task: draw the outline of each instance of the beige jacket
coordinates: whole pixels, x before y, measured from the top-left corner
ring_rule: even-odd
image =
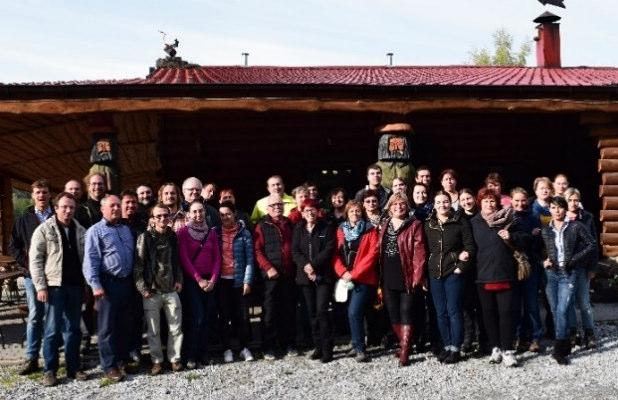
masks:
[[[62,240],[58,225],[55,217],[51,217],[37,227],[33,234],[29,252],[30,272],[33,283],[37,291],[47,289],[47,286],[61,286],[62,282],[62,265],[63,255]],[[74,219],[79,259],[83,262],[85,235],[86,230]]]

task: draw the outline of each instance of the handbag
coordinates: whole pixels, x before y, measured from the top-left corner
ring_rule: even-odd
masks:
[[[341,303],[345,303],[348,299],[349,295],[349,291],[353,285],[349,282],[343,279],[338,279],[335,285],[334,296],[336,302]]]
[[[518,281],[522,281],[527,279],[530,277],[532,268],[527,256],[524,252],[516,249],[514,247],[511,242],[505,239],[505,243],[513,252],[513,256],[516,262],[517,266],[517,277]]]

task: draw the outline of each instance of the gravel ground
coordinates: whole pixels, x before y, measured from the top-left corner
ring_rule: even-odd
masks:
[[[558,366],[549,355],[549,351],[540,355],[526,353],[520,356],[521,366],[517,368],[506,368],[502,365],[489,365],[487,357],[477,359],[471,358],[454,366],[442,365],[430,353],[413,355],[411,366],[398,368],[392,354],[376,354],[370,363],[360,364],[342,355],[347,348],[342,347],[335,361],[325,365],[302,356],[269,362],[262,360],[250,363],[218,364],[176,374],[168,373],[158,377],[150,377],[145,373],[130,376],[123,382],[116,384],[106,384],[99,369],[89,371],[92,376],[89,381],[64,383],[52,388],[42,388],[37,377],[28,378],[16,376],[14,367],[0,367],[0,399],[126,399],[187,399],[191,397],[221,399],[366,399],[576,399],[618,399],[618,327],[617,323],[598,324],[599,346],[596,350],[576,350],[571,357],[571,366]]]

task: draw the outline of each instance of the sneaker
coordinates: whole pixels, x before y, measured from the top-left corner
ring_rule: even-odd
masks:
[[[442,363],[448,357],[450,353],[450,350],[446,349],[443,349],[437,357],[438,361]]]
[[[19,368],[18,374],[21,375],[28,375],[38,371],[39,369],[38,359],[34,358],[33,359],[29,359],[25,361],[20,369]]]
[[[135,351],[133,351],[129,353],[129,356],[130,360],[136,363],[140,363],[141,358],[140,357],[139,353]]]
[[[516,346],[515,348],[517,353],[523,353],[527,351],[531,345],[531,343],[526,340],[520,339],[518,340],[517,341]]]
[[[500,349],[501,348],[495,347],[492,350],[491,357],[490,355],[489,362],[493,364],[498,364],[502,362],[502,353]]]
[[[538,353],[540,352],[540,344],[538,340],[533,340],[530,345],[528,349],[529,352]]]
[[[225,364],[226,363],[230,363],[234,361],[232,350],[228,349],[224,352],[223,356]]]
[[[460,360],[461,362],[461,356],[459,351],[450,351],[448,355],[444,360],[443,363],[446,364],[454,364],[459,362]]]
[[[88,375],[86,372],[82,371],[77,371],[75,372],[67,372],[67,378],[69,379],[73,379],[77,381],[84,381],[88,380]]]
[[[297,350],[293,347],[288,347],[287,350],[286,356],[289,357],[297,357],[299,354]]]
[[[57,381],[57,379],[55,373],[51,371],[48,371],[44,373],[42,380],[42,385],[46,387],[51,387],[56,385]]]
[[[264,353],[264,360],[268,361],[272,361],[276,360],[276,358],[275,354],[271,351],[267,351],[265,352]]]
[[[183,366],[181,362],[179,361],[174,361],[172,362],[171,363],[171,367],[173,372],[179,372],[183,370]]]
[[[518,362],[514,350],[508,350],[503,353],[503,364],[507,367],[514,367],[518,366]]]
[[[354,357],[356,361],[360,363],[369,362],[370,360],[369,356],[364,352],[357,352],[355,357]]]
[[[346,352],[346,356],[349,357],[354,357],[358,354],[357,353],[356,349],[352,347],[351,349]]]
[[[162,372],[163,371],[162,364],[157,362],[158,363],[153,363],[152,367],[151,368],[150,375],[153,376],[160,375]]]
[[[197,366],[196,362],[193,360],[188,360],[186,364],[186,368],[189,370],[192,370],[196,368]]]
[[[592,349],[597,347],[597,344],[593,329],[592,331],[587,329],[584,334],[584,342],[583,344],[586,349]]]
[[[254,358],[251,352],[247,347],[243,348],[241,352],[240,351],[240,356],[245,360],[243,361],[251,362],[249,361],[254,361]]]

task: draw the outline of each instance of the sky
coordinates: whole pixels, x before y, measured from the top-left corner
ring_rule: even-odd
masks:
[[[561,16],[562,66],[618,66],[618,2],[614,0],[565,0],[567,9],[541,5],[537,0],[214,0],[151,1],[133,0],[116,1],[1,0],[0,49],[0,83],[70,80],[135,78],[146,76],[158,57],[164,57],[162,31],[167,33],[167,43],[179,38],[178,55],[190,62],[202,65],[241,65],[243,52],[249,52],[249,65],[386,65],[388,52],[394,53],[393,65],[457,65],[469,63],[469,52],[475,48],[492,48],[492,32],[502,27],[513,35],[516,47],[535,36],[533,19],[547,10]],[[527,65],[536,64],[534,46]]]

